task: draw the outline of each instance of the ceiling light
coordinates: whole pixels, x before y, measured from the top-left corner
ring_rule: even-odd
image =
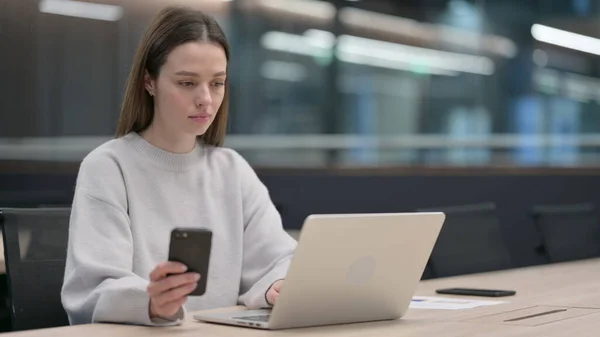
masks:
[[[494,74],[494,64],[491,59],[485,57],[447,52],[392,43],[346,35],[342,35],[337,40],[338,55],[341,61],[351,63],[368,65],[387,68],[443,75],[455,75],[460,72],[489,75]],[[261,40],[261,45],[267,49],[320,58],[326,58],[331,56],[336,40],[332,32],[310,29],[303,35],[298,35],[274,31],[266,33]]]
[[[334,18],[336,11],[334,5],[323,1],[309,1],[287,0],[260,0],[260,5],[264,8],[277,11],[277,12],[287,14],[299,15],[326,20],[331,20]]]
[[[123,8],[119,6],[101,4],[67,0],[41,0],[39,4],[39,11],[45,13],[76,17],[108,21],[118,21],[123,15]]]
[[[534,39],[543,42],[560,46],[566,48],[580,51],[597,55],[600,55],[600,39],[578,34],[571,32],[550,27],[539,24],[534,24],[531,29],[531,33]]]

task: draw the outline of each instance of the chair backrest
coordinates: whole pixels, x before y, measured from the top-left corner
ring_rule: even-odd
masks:
[[[431,263],[432,262],[428,261],[425,268],[423,273],[421,277],[421,280],[426,280],[434,278],[434,275],[432,274]]]
[[[539,251],[543,253],[548,261],[552,263],[576,260],[596,257],[600,257],[600,226],[594,205],[589,203],[584,204],[538,205],[533,207],[533,216],[536,228],[540,236],[541,244]]]
[[[0,209],[0,223],[2,228],[5,264],[8,278],[9,295],[12,312],[11,322],[12,330],[23,330],[70,325],[61,301],[61,290],[63,281],[67,247],[70,208],[42,208],[20,209]]]
[[[432,252],[430,260],[431,274],[435,278],[513,268],[512,261],[504,240],[496,212],[496,205],[492,202],[479,204],[464,205],[436,208],[422,209],[418,211],[440,211],[446,213],[446,220]]]

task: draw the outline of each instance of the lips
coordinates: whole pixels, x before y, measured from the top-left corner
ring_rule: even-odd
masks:
[[[190,118],[210,118],[211,115],[209,114],[196,114],[198,115],[194,115],[187,117]]]
[[[211,117],[211,115],[207,114],[200,114],[196,115],[190,116],[188,118],[195,122],[200,123],[204,123],[209,121]]]

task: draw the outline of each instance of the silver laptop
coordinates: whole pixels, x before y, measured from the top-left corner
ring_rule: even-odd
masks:
[[[305,220],[296,250],[280,295],[272,309],[263,310],[221,311],[194,315],[194,320],[269,330],[398,319],[405,315],[445,219],[444,212],[426,213],[311,215]]]

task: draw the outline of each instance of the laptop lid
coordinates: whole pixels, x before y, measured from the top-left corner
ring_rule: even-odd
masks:
[[[298,245],[284,285],[269,320],[269,329],[275,329],[396,319],[405,315],[445,219],[445,215],[441,212],[423,213],[311,215],[306,219],[301,232]]]

